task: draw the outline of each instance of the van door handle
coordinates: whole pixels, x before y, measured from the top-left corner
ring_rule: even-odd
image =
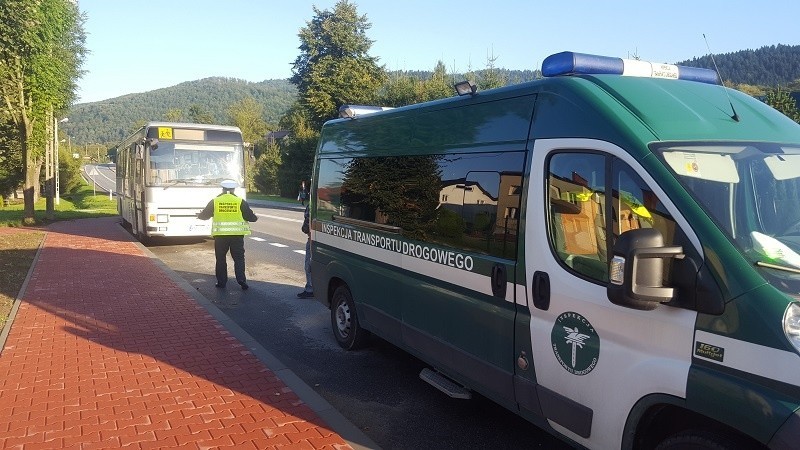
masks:
[[[532,285],[532,291],[533,303],[536,308],[543,310],[548,310],[550,305],[550,285],[549,276],[546,272],[536,271],[533,276]]]
[[[491,284],[492,292],[495,297],[504,298],[506,297],[507,274],[505,265],[501,263],[497,263],[492,267],[491,274]]]

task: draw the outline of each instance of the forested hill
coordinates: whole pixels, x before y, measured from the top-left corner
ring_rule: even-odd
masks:
[[[723,79],[737,84],[744,84],[770,87],[787,86],[800,80],[800,45],[779,45],[761,47],[756,50],[743,50],[726,54],[714,55],[719,71]],[[711,56],[703,56],[676,63],[676,64],[715,69]]]
[[[264,119],[274,127],[296,98],[296,88],[286,80],[269,80],[257,83],[231,78],[215,77],[186,82],[170,87],[147,92],[127,95],[102,101],[75,105],[68,113],[69,121],[62,126],[75,145],[94,144],[112,145],[120,141],[145,120],[165,120],[168,112],[181,111],[184,121],[192,121],[193,115],[208,114],[216,123],[229,124],[228,110],[231,105],[249,96],[264,105]],[[725,82],[737,85],[745,84],[763,88],[787,87],[792,91],[800,91],[800,45],[778,45],[714,55],[720,73]],[[495,69],[500,77],[508,83],[514,84],[537,78],[540,74],[540,70],[517,70]],[[710,56],[703,56],[684,61],[672,62],[676,64],[715,69]],[[405,71],[406,75],[428,78],[432,73],[428,71]]]
[[[215,123],[226,124],[231,123],[227,112],[231,105],[247,97],[251,97],[264,106],[264,119],[270,124],[276,124],[280,118],[289,108],[296,98],[296,88],[287,80],[269,80],[255,83],[233,78],[214,77],[185,82],[174,86],[141,93],[130,94],[102,101],[74,105],[68,113],[69,121],[62,126],[64,131],[69,135],[74,145],[97,144],[110,145],[121,140],[132,132],[145,121],[164,120],[168,112],[182,113],[182,121],[191,121],[193,115],[208,115]]]

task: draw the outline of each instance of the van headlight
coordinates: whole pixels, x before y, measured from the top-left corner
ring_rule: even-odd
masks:
[[[799,353],[800,351],[800,304],[793,302],[788,306],[784,315],[783,322],[784,333],[789,341]]]

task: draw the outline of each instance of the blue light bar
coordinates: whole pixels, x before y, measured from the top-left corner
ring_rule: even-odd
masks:
[[[719,77],[715,71],[707,69],[619,58],[585,54],[572,52],[561,52],[547,57],[542,64],[542,74],[546,77],[568,75],[614,74],[614,75],[677,79],[714,84],[720,84]]]

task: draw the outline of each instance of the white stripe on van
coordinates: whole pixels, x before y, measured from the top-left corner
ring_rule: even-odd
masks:
[[[693,355],[697,358],[745,372],[794,385],[800,387],[800,357],[797,353],[781,350],[698,330],[695,335],[694,349],[699,342],[724,349],[724,356],[722,362],[697,355],[693,350]]]
[[[324,244],[396,267],[451,283],[489,296],[493,295],[491,289],[491,277],[425,260],[389,250],[321,232],[316,231],[313,237],[315,241]],[[514,283],[508,282],[505,300],[513,304],[516,287]],[[520,304],[525,305],[524,293]]]

